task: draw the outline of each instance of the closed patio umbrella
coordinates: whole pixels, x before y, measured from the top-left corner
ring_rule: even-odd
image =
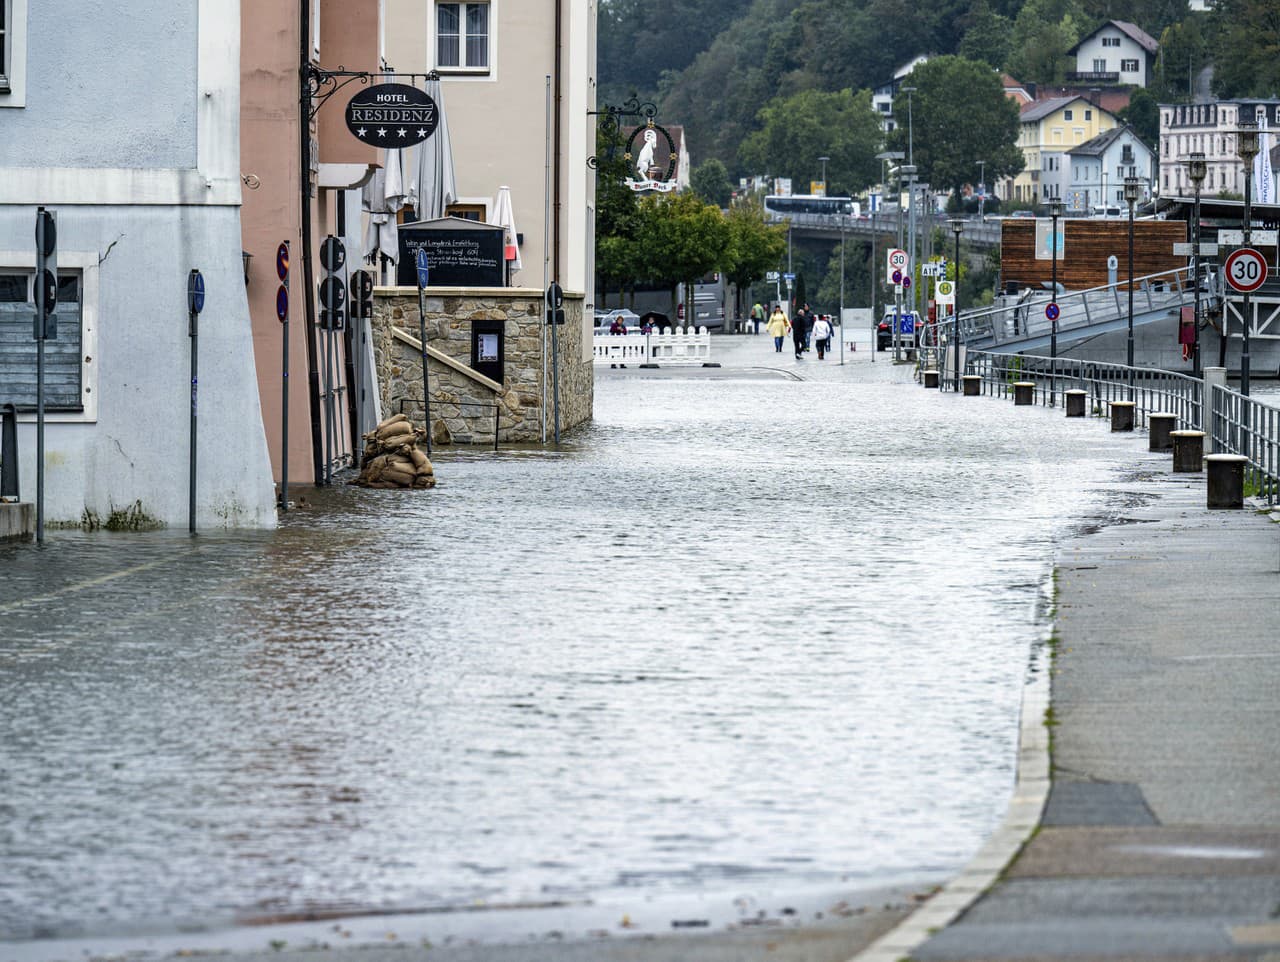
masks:
[[[523,268],[519,250],[518,237],[509,187],[501,186],[493,204],[490,223],[502,227],[504,231],[504,257],[507,269],[506,276],[509,285],[511,274]]]
[[[380,255],[393,264],[398,263],[399,252],[396,214],[406,201],[403,183],[403,150],[387,148],[384,152],[384,166],[375,172],[363,188],[362,205],[370,216],[364,244],[364,258],[378,269],[378,280],[382,280]]]
[[[457,190],[447,116],[443,102],[441,84],[438,76],[432,71],[425,83],[425,91],[434,101],[437,106],[439,121],[434,133],[417,147],[417,161],[409,193],[409,202],[415,209],[419,220],[437,219],[444,216],[447,206],[457,201]]]

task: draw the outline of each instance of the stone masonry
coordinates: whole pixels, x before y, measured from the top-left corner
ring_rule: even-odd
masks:
[[[540,442],[542,427],[543,358],[542,290],[518,288],[481,289],[432,288],[424,299],[427,345],[458,363],[454,366],[429,358],[432,444],[492,444],[494,440],[494,401],[498,404],[498,443]],[[402,411],[417,423],[423,423],[421,358],[417,348],[396,335],[397,330],[417,341],[419,334],[419,306],[417,290],[410,288],[377,288],[372,325],[373,346],[384,417]],[[595,380],[589,346],[583,344],[583,298],[565,295],[566,323],[559,327],[560,428],[563,433],[591,418]],[[470,368],[472,320],[504,320],[505,358],[502,390],[496,391]],[[546,430],[549,438],[553,430],[550,339],[548,331]]]

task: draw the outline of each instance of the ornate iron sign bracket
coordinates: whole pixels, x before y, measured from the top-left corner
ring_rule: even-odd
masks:
[[[611,135],[621,131],[622,119],[641,118],[651,122],[657,113],[657,106],[651,102],[642,102],[634,96],[619,106],[604,104],[601,110],[587,112],[589,116],[598,116],[604,118],[598,123],[601,130]],[[600,159],[593,155],[587,159],[588,166],[594,170],[599,168]],[[612,147],[606,159],[612,159],[613,151]]]
[[[439,79],[439,75],[434,71],[424,74],[402,73],[391,71],[347,71],[340,64],[338,70],[327,70],[310,63],[303,69],[303,81],[306,86],[305,95],[310,106],[309,119],[314,120],[320,108],[336,93],[348,85],[356,81],[365,86],[372,80],[399,78],[407,78],[410,84],[419,79],[428,80]]]

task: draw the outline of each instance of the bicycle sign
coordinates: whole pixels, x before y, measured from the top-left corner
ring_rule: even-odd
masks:
[[[1264,257],[1258,250],[1251,248],[1241,248],[1232,252],[1227,258],[1225,264],[1225,271],[1228,283],[1235,290],[1242,293],[1250,293],[1259,289],[1267,279],[1267,266]]]

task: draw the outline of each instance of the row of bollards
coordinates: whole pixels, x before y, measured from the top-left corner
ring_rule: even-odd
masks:
[[[1148,415],[1149,451],[1171,451],[1173,473],[1199,473],[1207,469],[1207,507],[1211,509],[1237,509],[1243,507],[1244,469],[1248,459],[1242,455],[1220,454],[1203,455],[1206,432],[1198,430],[1176,430],[1177,415],[1167,412],[1154,412]],[[1136,404],[1132,401],[1110,401],[1111,431],[1116,432],[1131,432],[1135,430]],[[1067,418],[1086,417],[1088,393],[1080,388],[1063,391]],[[1034,404],[1035,381],[1015,381],[1012,386],[1015,406],[1028,406]],[[963,396],[980,396],[982,379],[981,375],[963,375]],[[938,371],[925,370],[925,387],[940,387]]]

